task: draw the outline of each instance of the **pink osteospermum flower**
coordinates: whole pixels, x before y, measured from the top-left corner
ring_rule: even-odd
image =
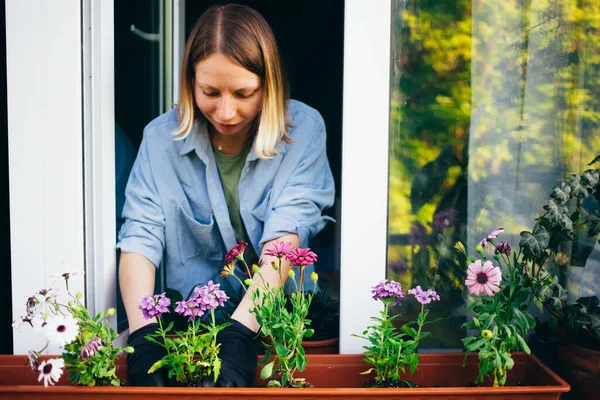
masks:
[[[296,266],[302,266],[304,267],[317,261],[317,255],[313,252],[312,252],[310,248],[298,248],[289,252],[286,257],[289,262]]]
[[[99,339],[94,339],[85,345],[81,348],[80,355],[79,359],[81,360],[88,359],[92,357],[97,354],[100,349],[103,348],[102,344]]]
[[[48,384],[53,385],[58,382],[63,373],[64,363],[63,359],[57,358],[44,361],[39,365],[38,372],[39,372],[38,381],[41,382],[43,381],[45,387],[48,387]]]
[[[402,288],[401,284],[392,280],[392,281],[383,280],[376,285],[372,287],[371,291],[373,296],[371,297],[375,300],[394,299],[393,305],[401,304],[399,302],[405,298]]]
[[[249,244],[243,241],[241,241],[238,243],[233,247],[229,250],[224,259],[226,264],[227,264],[235,260],[243,260],[244,254],[245,251],[248,245]]]
[[[473,263],[468,266],[468,274],[464,284],[468,286],[470,293],[477,296],[483,293],[487,296],[494,296],[500,289],[499,287],[502,277],[500,268],[493,265],[491,261],[487,261],[482,264],[482,261],[478,259]]]
[[[502,233],[504,232],[504,228],[497,228],[490,233],[479,242],[478,245],[482,247],[485,247],[488,241],[495,239]]]
[[[265,255],[275,257],[281,259],[287,256],[292,250],[293,245],[289,242],[278,241],[274,243],[265,251]]]
[[[431,288],[426,291],[422,290],[420,286],[415,287],[415,288],[408,290],[408,293],[414,295],[417,301],[423,305],[431,303],[431,301],[440,301],[440,296]]]

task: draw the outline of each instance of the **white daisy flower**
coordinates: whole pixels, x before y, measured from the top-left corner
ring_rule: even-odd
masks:
[[[39,365],[38,372],[39,372],[38,381],[41,382],[43,381],[45,387],[48,387],[48,384],[53,385],[58,382],[63,373],[64,363],[63,359],[58,358],[56,359],[51,359],[44,361]]]
[[[77,337],[78,331],[78,321],[70,315],[63,316],[59,314],[48,319],[43,327],[43,330],[46,337],[50,342],[59,346],[63,346],[72,342]]]

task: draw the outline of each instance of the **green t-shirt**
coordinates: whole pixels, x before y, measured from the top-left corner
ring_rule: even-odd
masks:
[[[249,267],[259,259],[250,241],[240,214],[238,187],[239,180],[248,154],[250,150],[250,144],[243,148],[241,152],[235,155],[225,155],[213,148],[215,159],[221,180],[228,209],[230,219],[236,238],[238,242],[242,240],[249,244],[245,252],[245,259]]]

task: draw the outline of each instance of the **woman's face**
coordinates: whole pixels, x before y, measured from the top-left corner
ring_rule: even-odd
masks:
[[[219,134],[232,137],[239,135],[245,136],[250,125],[259,112],[262,103],[263,91],[261,78],[232,61],[226,55],[215,53],[195,65],[195,77],[193,81],[195,102],[198,108]]]

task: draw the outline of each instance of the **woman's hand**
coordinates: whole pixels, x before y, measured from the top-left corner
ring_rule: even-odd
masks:
[[[217,343],[221,344],[219,356],[222,362],[221,370],[218,380],[218,385],[222,387],[251,387],[256,376],[257,357],[261,344],[257,334],[238,321],[231,319],[231,325],[219,332],[217,336]]]

